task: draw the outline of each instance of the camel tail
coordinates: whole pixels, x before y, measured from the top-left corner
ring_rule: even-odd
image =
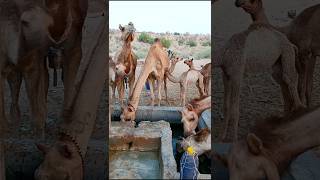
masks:
[[[172,75],[171,75],[169,71],[166,71],[166,75],[171,82],[176,83],[180,83],[180,80]]]

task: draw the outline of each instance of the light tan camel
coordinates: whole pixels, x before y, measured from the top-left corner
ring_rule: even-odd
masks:
[[[168,57],[167,52],[163,50],[163,46],[158,38],[156,38],[154,43],[150,48],[144,64],[143,68],[135,85],[134,88],[133,92],[129,99],[128,105],[126,107],[122,107],[122,113],[120,117],[122,121],[129,121],[134,122],[134,121],[136,117],[136,111],[138,106],[141,93],[143,87],[146,81],[150,74],[153,74],[157,79],[159,83],[157,84],[158,100],[158,106],[160,106],[161,96],[161,89],[163,81],[165,77],[165,71],[167,71],[169,67],[169,61]]]
[[[204,65],[201,70],[200,73],[203,75],[204,79],[204,93],[208,95],[211,95],[211,63],[207,63],[209,64]]]
[[[215,49],[213,60],[214,67],[220,67],[223,73],[224,91],[224,108],[225,128],[220,138],[225,141],[230,123],[232,123],[233,129],[232,136],[233,140],[237,140],[238,125],[239,117],[239,102],[241,85],[244,73],[252,73],[273,71],[272,76],[281,86],[284,102],[284,108],[286,112],[296,109],[302,106],[297,89],[298,80],[298,76],[295,65],[296,61],[295,57],[296,53],[296,48],[284,35],[268,25],[254,23],[246,31],[233,35],[221,49]]]
[[[189,66],[189,70],[181,74],[182,75],[178,78],[174,77],[170,72],[167,72],[166,74],[169,80],[175,83],[179,83],[181,92],[180,93],[181,106],[184,106],[186,102],[186,93],[188,85],[192,83],[195,83],[199,91],[201,97],[206,94],[204,92],[203,76],[200,72],[200,71],[195,69],[193,63],[193,59],[188,59],[190,60],[185,60],[184,63]]]
[[[183,138],[182,141],[179,142],[182,148],[186,151],[187,151],[189,147],[192,147],[193,151],[199,156],[206,152],[211,151],[211,131],[207,128],[203,128],[205,129],[202,129],[195,134],[193,134],[187,137],[188,138]]]
[[[307,104],[310,108],[311,102],[312,91],[313,85],[313,75],[315,64],[316,58],[320,56],[320,37],[318,33],[320,32],[320,4],[313,6],[306,9],[302,12],[288,25],[284,27],[275,27],[276,29],[285,34],[290,41],[298,47],[299,51],[299,55],[298,55],[301,68],[299,74],[299,93],[302,103]],[[248,13],[251,15],[253,22],[256,22],[270,24],[266,15],[265,14],[262,0],[236,0],[236,6],[241,7]]]
[[[137,57],[134,53],[132,49],[132,45],[131,44],[134,39],[135,34],[135,30],[134,26],[132,22],[129,22],[128,25],[124,26],[119,25],[119,28],[121,32],[122,33],[121,38],[123,45],[122,44],[122,49],[116,53],[115,58],[114,58],[116,62],[116,70],[115,83],[112,88],[113,96],[114,99],[115,97],[115,90],[117,87],[119,97],[119,101],[121,105],[123,105],[125,86],[127,86],[127,82],[129,85],[129,98],[132,93],[133,88],[135,81],[135,74],[137,63]]]
[[[170,62],[169,72],[172,73],[174,71],[175,67],[178,62],[183,60],[183,58],[178,57],[175,53],[170,50],[168,50],[168,57],[171,63]],[[155,83],[157,82],[156,76],[155,76],[152,74],[150,74],[147,80],[150,86],[151,105],[152,106],[154,106],[155,96],[154,90],[156,89]],[[164,88],[166,99],[167,104],[170,105],[169,98],[168,100],[167,85],[167,79],[166,74],[163,80],[164,80]]]
[[[215,158],[222,161],[229,169],[230,180],[266,179],[271,180],[280,180],[280,176],[287,168],[292,160],[302,153],[320,145],[320,123],[319,119],[320,113],[320,109],[318,108],[308,112],[305,110],[300,110],[283,117],[271,117],[262,122],[261,122],[254,127],[252,132],[248,134],[246,138],[240,140],[234,143],[226,156],[213,153]]]
[[[198,99],[198,98],[191,100],[188,104],[184,106],[181,112],[182,117],[181,121],[183,124],[184,132],[184,136],[186,137],[192,134],[195,134],[195,129],[197,128],[199,120],[199,118],[202,112],[207,109],[211,108],[211,96],[205,96],[203,97]]]

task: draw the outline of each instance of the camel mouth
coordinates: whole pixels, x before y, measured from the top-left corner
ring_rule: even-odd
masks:
[[[130,33],[129,33],[126,39],[126,41],[128,41],[132,42],[134,39],[134,32]]]

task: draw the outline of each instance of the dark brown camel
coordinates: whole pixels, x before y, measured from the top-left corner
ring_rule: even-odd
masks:
[[[231,148],[227,156],[222,156],[214,153],[215,157],[220,160],[228,167],[230,175],[230,179],[245,180],[249,179],[254,180],[266,179],[271,180],[280,180],[280,175],[288,166],[292,160],[300,154],[308,150],[320,145],[320,123],[319,119],[320,115],[320,108],[308,112],[307,110],[301,109],[282,118],[274,117],[267,119],[261,123],[256,125],[253,131],[248,134],[246,138],[234,143]]]

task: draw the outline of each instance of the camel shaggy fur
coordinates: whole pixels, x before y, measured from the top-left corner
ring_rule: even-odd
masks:
[[[192,83],[196,83],[196,85],[199,91],[201,97],[205,95],[204,91],[203,76],[200,72],[201,71],[197,70],[194,68],[193,59],[188,59],[190,60],[185,60],[184,63],[189,66],[189,70],[181,74],[182,75],[178,78],[174,77],[170,72],[167,72],[166,74],[169,80],[175,83],[179,83],[180,85],[181,92],[180,93],[181,106],[183,106],[185,105],[186,97],[187,86]]]
[[[223,73],[224,91],[224,107],[225,129],[221,136],[221,140],[225,140],[227,135],[229,124],[233,123],[233,140],[237,139],[239,115],[239,102],[241,85],[244,73],[252,73],[273,71],[272,76],[281,86],[286,111],[294,110],[302,106],[297,89],[298,80],[298,76],[295,65],[296,61],[295,57],[296,53],[296,47],[286,38],[287,37],[273,28],[273,27],[263,24],[254,23],[246,30],[240,33],[233,35],[224,46],[220,50],[215,49],[213,60],[214,67],[220,67]]]
[[[120,117],[122,121],[129,121],[134,122],[134,121],[136,117],[136,111],[138,106],[141,93],[143,87],[146,81],[150,74],[154,75],[159,83],[157,84],[158,100],[158,106],[160,106],[161,96],[161,89],[163,81],[165,77],[165,73],[168,69],[170,64],[169,61],[168,57],[167,52],[163,50],[163,46],[158,38],[156,38],[154,43],[153,44],[150,48],[147,56],[142,70],[136,83],[134,87],[133,92],[129,99],[128,105],[126,107],[122,107],[122,113]]]
[[[320,38],[319,34],[320,30],[320,4],[313,6],[306,9],[302,12],[288,25],[284,27],[275,27],[276,29],[285,34],[290,41],[298,47],[299,51],[298,57],[300,62],[301,69],[299,73],[299,93],[302,103],[306,104],[309,108],[311,104],[312,89],[313,87],[313,75],[315,64],[316,58],[320,56]],[[236,0],[236,7],[242,7],[247,13],[251,15],[253,22],[256,22],[270,24],[266,15],[265,14],[262,0]]]
[[[119,25],[119,28],[122,34],[121,36],[122,44],[123,42],[122,49],[118,52],[117,52],[115,56],[116,64],[115,66],[116,70],[115,83],[112,88],[113,95],[113,99],[115,99],[115,90],[117,87],[119,97],[119,101],[121,105],[123,105],[123,101],[126,83],[130,84],[129,85],[129,97],[132,93],[133,88],[135,81],[135,74],[137,63],[137,57],[133,52],[131,44],[134,39],[135,28],[132,22],[129,22],[128,25],[124,26]]]

